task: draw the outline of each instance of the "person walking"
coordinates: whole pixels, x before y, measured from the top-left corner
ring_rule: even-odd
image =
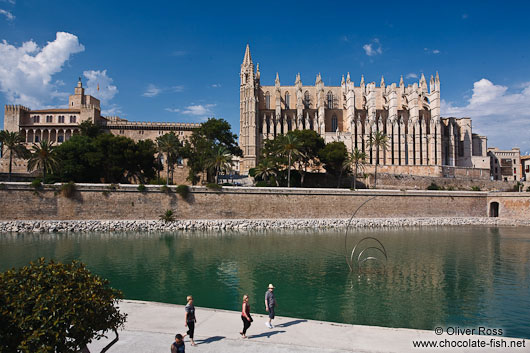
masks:
[[[247,329],[250,327],[253,320],[251,316],[250,315],[250,304],[248,303],[249,299],[248,295],[245,294],[243,297],[243,301],[242,308],[241,318],[243,322],[243,329],[240,333],[242,337],[243,338],[247,338],[246,333]]]
[[[176,334],[175,338],[175,342],[172,343],[171,348],[171,353],[185,353],[185,346],[183,340],[183,336],[180,334]]]
[[[269,319],[265,324],[269,329],[273,329],[272,321],[275,317],[275,307],[277,304],[274,294],[274,286],[271,284],[269,284],[267,292],[265,294],[265,304],[266,310],[269,314]]]
[[[191,343],[192,346],[196,346],[196,343],[194,341],[194,335],[195,323],[197,322],[195,312],[195,308],[193,302],[193,298],[191,295],[187,296],[187,304],[185,307],[185,326],[188,327],[187,335],[189,336]]]

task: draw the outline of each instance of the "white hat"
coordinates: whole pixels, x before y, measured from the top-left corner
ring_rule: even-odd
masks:
[[[270,288],[274,289],[274,287],[271,283],[270,285],[269,283],[268,288]]]

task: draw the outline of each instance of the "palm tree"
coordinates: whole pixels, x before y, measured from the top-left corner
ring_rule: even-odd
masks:
[[[377,184],[377,167],[379,163],[379,151],[381,148],[384,152],[388,149],[389,145],[389,140],[387,135],[380,131],[376,131],[375,133],[370,135],[369,145],[376,148],[376,159],[374,177],[374,188],[376,188]]]
[[[18,132],[11,132],[4,130],[0,132],[0,141],[2,144],[2,152],[5,147],[8,152],[9,150],[9,168],[8,181],[11,181],[13,159],[13,155],[18,158],[26,158],[27,150],[23,144],[25,141],[24,137]]]
[[[167,166],[166,167],[167,176],[166,181],[166,185],[168,185],[169,181],[170,170],[173,164],[177,161],[177,157],[180,151],[181,144],[177,136],[173,132],[157,137],[156,141],[158,152],[166,155]]]
[[[356,148],[355,148],[349,156],[348,160],[349,164],[350,165],[354,167],[354,174],[352,182],[352,186],[353,190],[356,190],[356,181],[359,170],[360,171],[364,170],[364,166],[366,162],[366,153],[363,152]]]
[[[280,142],[280,151],[283,153],[288,155],[288,187],[290,187],[290,175],[293,158],[296,158],[300,153],[301,145],[299,141],[293,134],[288,134],[283,136]]]
[[[48,142],[47,140],[43,140],[38,143],[33,145],[30,157],[28,161],[28,171],[32,171],[36,169],[42,170],[43,176],[43,181],[46,182],[46,173],[52,173],[57,170],[58,162],[56,158],[53,142]]]
[[[218,182],[218,176],[221,171],[231,170],[233,161],[232,162],[232,157],[229,151],[223,146],[217,146],[219,147],[215,150],[215,154],[208,165],[215,169],[216,182]]]
[[[270,177],[275,177],[276,185],[278,185],[277,176],[277,167],[274,162],[268,159],[263,159],[255,168],[255,176],[257,177],[261,177],[264,181],[268,183]]]

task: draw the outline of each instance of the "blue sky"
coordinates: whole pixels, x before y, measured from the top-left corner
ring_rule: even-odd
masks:
[[[200,122],[210,115],[229,120],[235,132],[239,131],[239,71],[246,43],[250,43],[253,60],[260,63],[262,84],[272,84],[278,70],[282,84],[293,84],[296,73],[300,72],[303,84],[313,84],[317,73],[321,71],[325,85],[338,85],[343,74],[349,72],[357,86],[363,73],[365,80],[379,82],[383,74],[386,83],[397,82],[402,74],[407,84],[417,81],[422,72],[428,77],[438,71],[441,77],[442,116],[472,116],[475,132],[488,135],[488,145],[504,148],[521,147],[523,153],[530,150],[530,25],[527,17],[530,7],[526,2],[512,2],[502,5],[497,1],[420,2],[412,3],[378,1],[374,2],[226,2],[40,1],[0,0],[0,104],[24,104],[33,109],[64,105],[80,75],[93,94],[102,100],[104,113],[140,121]],[[98,83],[101,91],[94,90]]]

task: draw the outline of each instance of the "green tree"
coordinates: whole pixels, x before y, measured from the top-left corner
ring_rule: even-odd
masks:
[[[88,136],[94,138],[96,137],[103,132],[100,125],[97,125],[93,123],[89,120],[85,120],[79,124],[79,128],[81,135],[86,136]]]
[[[353,175],[352,186],[353,190],[356,190],[356,186],[357,176],[359,171],[363,171],[366,161],[366,153],[363,152],[356,148],[352,151],[352,152],[348,157],[347,163],[351,166],[353,167]]]
[[[288,135],[294,135],[300,143],[299,154],[297,159],[298,169],[301,174],[301,185],[303,186],[305,177],[308,170],[311,166],[317,166],[319,163],[318,154],[325,145],[324,139],[318,135],[318,133],[313,130],[309,130],[295,130],[288,133]]]
[[[278,182],[277,178],[278,174],[277,166],[272,160],[264,158],[266,159],[261,160],[255,168],[255,177],[263,180],[268,183],[273,177],[275,181],[277,187],[278,186]]]
[[[28,153],[27,150],[23,144],[26,140],[17,132],[10,132],[6,130],[2,130],[0,133],[0,141],[2,144],[2,153],[4,148],[9,152],[9,168],[8,181],[11,181],[12,171],[13,157],[20,158],[26,158]]]
[[[189,174],[187,179],[195,185],[199,180],[199,174],[206,176],[206,180],[213,181],[215,174],[215,169],[211,167],[211,161],[215,159],[215,155],[218,150],[219,146],[223,147],[233,156],[242,156],[242,151],[237,145],[237,136],[231,132],[229,123],[222,119],[210,118],[207,122],[203,123],[200,128],[193,131],[191,136],[185,142],[182,152],[182,156],[188,159]]]
[[[75,261],[70,264],[47,262],[42,258],[35,262],[18,270],[12,269],[0,274],[0,346],[0,352],[74,352],[84,348],[93,340],[105,337],[105,333],[110,330],[114,331],[116,338],[111,344],[118,340],[118,329],[124,326],[126,315],[119,312],[117,305],[122,296],[121,292],[108,286],[109,282],[91,273],[84,264]]]
[[[379,163],[379,153],[381,148],[384,152],[388,149],[389,145],[389,140],[387,135],[380,131],[376,131],[376,132],[370,135],[369,144],[371,147],[376,149],[376,157],[374,173],[374,188],[378,187],[377,186],[377,167]]]
[[[179,157],[182,146],[177,136],[172,132],[163,135],[157,138],[157,146],[158,152],[164,154],[166,158],[166,173],[167,171],[166,185],[168,185],[170,172],[176,162],[178,157]]]
[[[218,182],[218,176],[221,171],[225,172],[231,170],[233,161],[232,162],[232,157],[229,151],[223,146],[217,146],[215,153],[210,163],[210,167],[214,168],[215,172],[216,182]]]
[[[280,145],[280,152],[287,156],[288,162],[288,166],[287,173],[288,171],[287,187],[290,187],[291,173],[291,168],[293,160],[297,158],[300,154],[301,143],[294,134],[289,134],[276,137],[279,141]]]
[[[348,158],[348,154],[346,146],[343,142],[339,142],[335,141],[327,144],[325,146],[319,153],[320,160],[323,164],[326,171],[330,173],[339,177],[338,183],[340,183],[340,179],[343,169],[344,162]]]
[[[28,171],[32,171],[36,169],[41,170],[43,175],[43,182],[46,183],[46,177],[48,173],[52,173],[56,171],[58,167],[58,163],[55,152],[55,147],[52,142],[45,140],[41,140],[38,144],[34,144],[31,150],[31,154],[29,158],[27,167]]]

